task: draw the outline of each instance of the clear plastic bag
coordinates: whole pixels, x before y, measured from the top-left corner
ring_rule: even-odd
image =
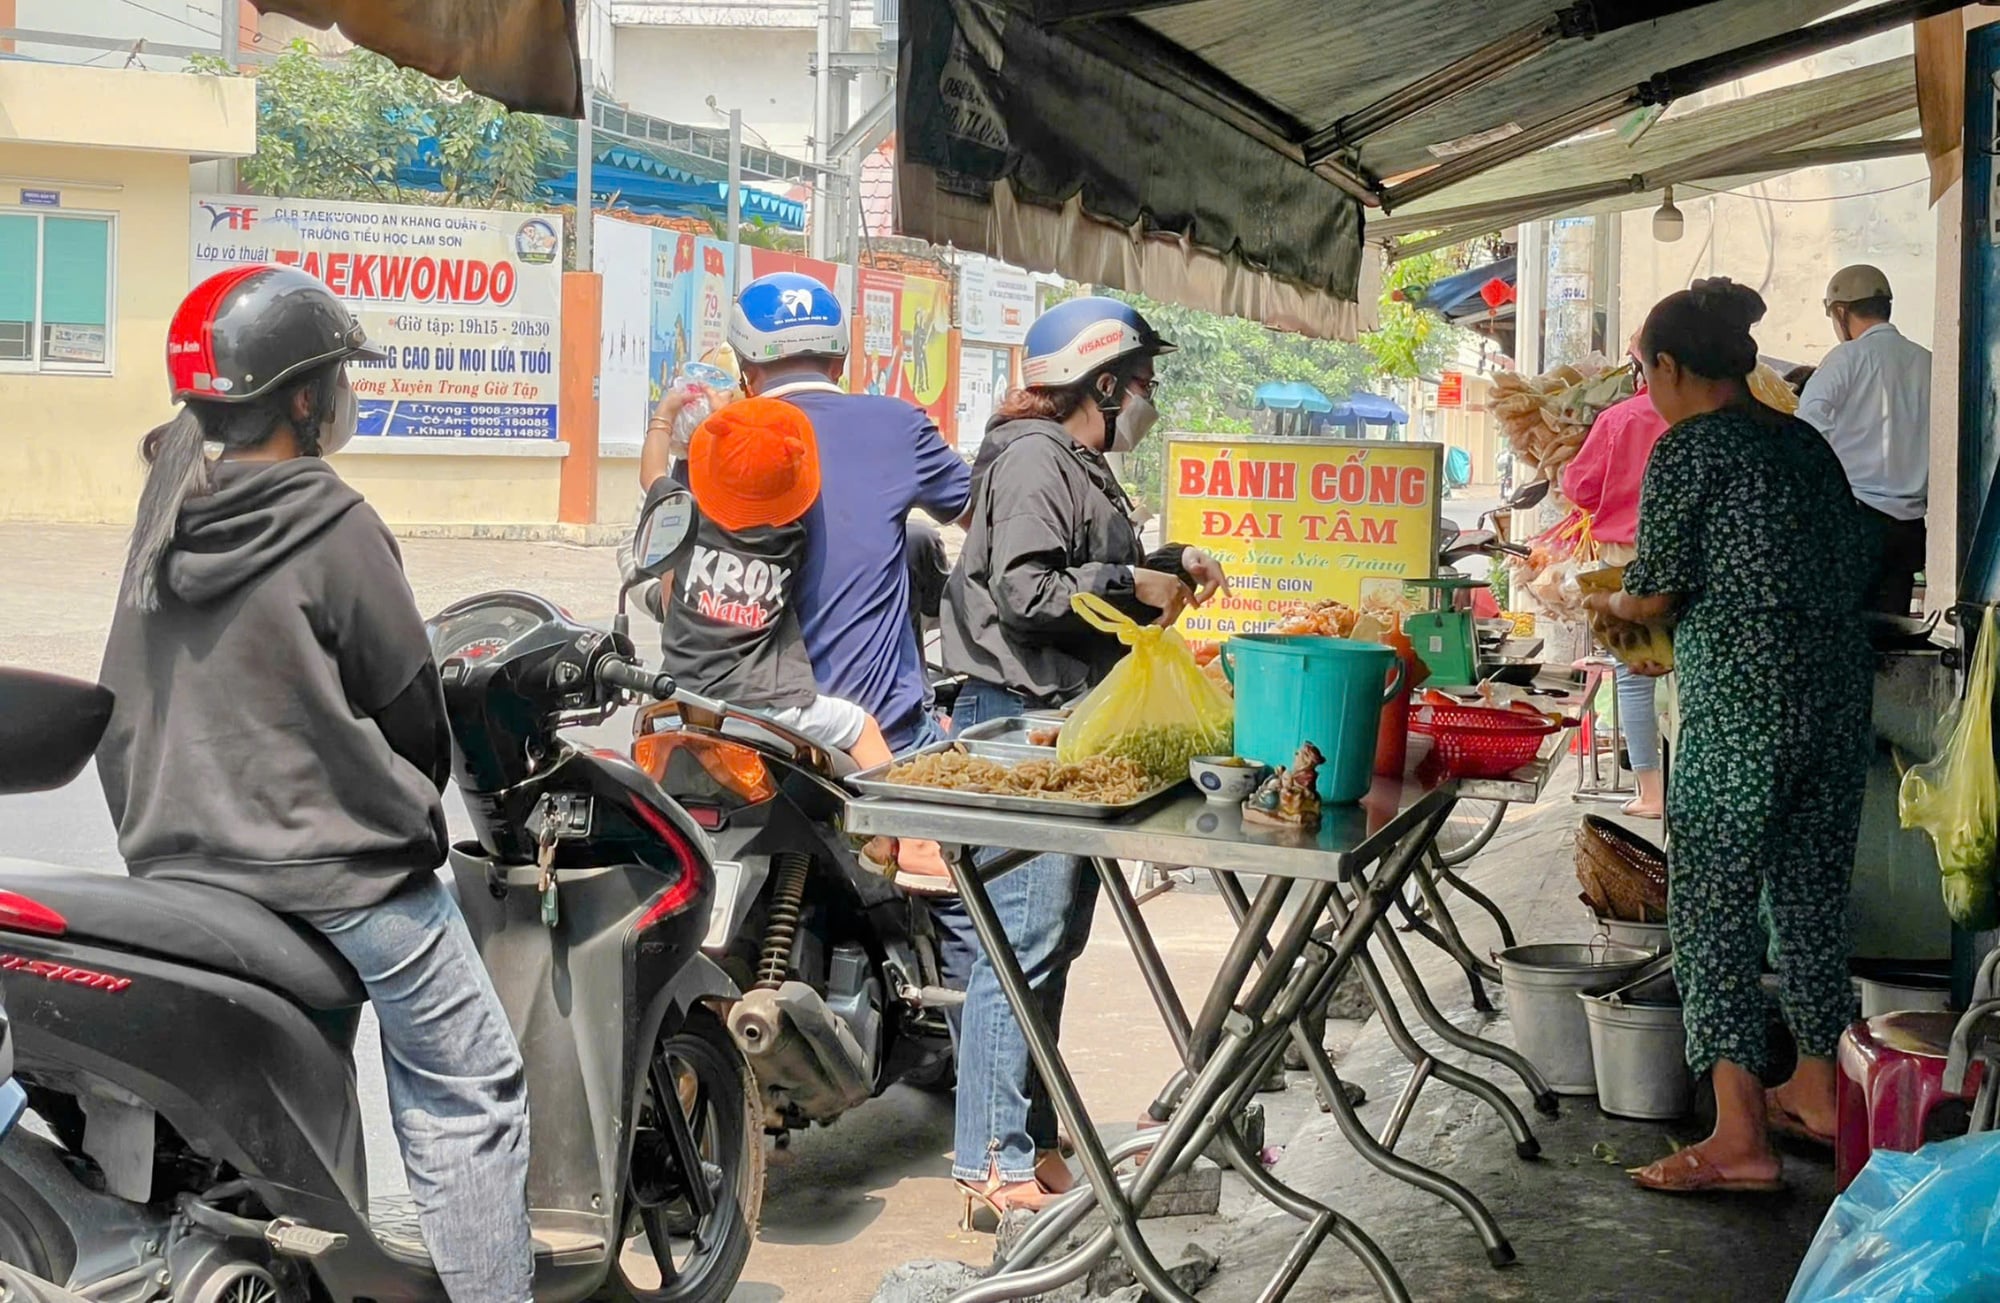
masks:
[[[671,434],[670,451],[673,457],[681,458],[687,455],[694,432],[716,408],[726,402],[737,382],[735,377],[721,367],[707,362],[688,362],[674,381],[674,387],[687,392],[688,400],[677,415]]]
[[[1071,600],[1072,609],[1094,628],[1116,636],[1132,650],[1074,708],[1058,739],[1058,758],[1069,764],[1099,754],[1126,755],[1159,781],[1187,777],[1190,758],[1230,754],[1233,744],[1233,701],[1200,669],[1189,646],[1175,629],[1138,624],[1100,597],[1077,593]]]
[[[1785,1303],[1871,1303],[1892,1299],[1904,1303],[1969,1303],[2000,1298],[2000,1191],[1993,1174],[2000,1165],[2000,1132],[1989,1132],[1929,1144],[1910,1154],[1879,1149],[1829,1211],[1794,1280]]]
[[[1992,720],[1996,672],[2000,672],[2000,634],[1996,634],[1994,608],[1986,608],[1963,696],[1941,724],[1943,741],[1934,760],[1905,773],[1899,791],[1899,816],[1903,828],[1923,828],[1933,840],[1939,865],[1944,901],[1954,922],[1976,931],[2000,925],[2000,896],[1996,896],[1996,850],[2000,850],[2000,772],[1994,758]]]

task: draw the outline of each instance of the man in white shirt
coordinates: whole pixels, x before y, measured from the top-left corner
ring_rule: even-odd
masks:
[[[1845,467],[1854,494],[1868,511],[1883,542],[1870,609],[1900,616],[1910,616],[1916,576],[1925,565],[1928,482],[1931,352],[1901,335],[1889,322],[1893,293],[1884,273],[1871,265],[1853,265],[1842,269],[1830,279],[1824,306],[1840,340],[1805,385],[1797,415],[1821,431]]]

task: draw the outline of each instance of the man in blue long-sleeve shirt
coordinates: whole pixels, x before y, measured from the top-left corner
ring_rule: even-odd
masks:
[[[962,515],[970,494],[971,472],[923,411],[898,398],[843,393],[838,386],[848,352],[848,333],[838,299],[829,288],[801,273],[775,273],[746,285],[732,315],[728,340],[741,361],[745,389],[758,396],[785,399],[804,411],[813,424],[821,459],[822,494],[807,515],[808,555],[797,596],[802,632],[821,692],[859,703],[878,720],[890,745],[901,751],[932,737],[921,649],[913,632],[906,520],[918,507],[943,523]],[[669,392],[651,422],[641,460],[642,489],[669,471],[671,430],[683,396]]]

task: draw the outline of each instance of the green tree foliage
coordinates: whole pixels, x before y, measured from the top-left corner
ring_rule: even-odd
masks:
[[[1362,334],[1361,343],[1370,352],[1380,375],[1409,380],[1425,373],[1434,373],[1451,354],[1457,330],[1432,313],[1421,311],[1394,297],[1397,292],[1424,287],[1470,266],[1467,250],[1456,248],[1429,252],[1397,262],[1389,269],[1379,310],[1377,329]]]
[[[258,75],[258,151],[240,164],[240,178],[249,192],[289,197],[502,206],[521,204],[536,197],[540,172],[556,151],[548,121],[536,115],[512,113],[456,82],[444,83],[358,48],[333,61],[320,58],[301,40]],[[439,169],[444,192],[407,191],[396,182],[398,170],[422,159],[429,148],[428,162]],[[221,60],[199,60],[194,71],[210,75],[236,75]]]

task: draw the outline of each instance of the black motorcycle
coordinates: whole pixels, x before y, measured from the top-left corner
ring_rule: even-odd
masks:
[[[562,725],[605,718],[633,696],[669,697],[673,683],[634,664],[629,640],[578,624],[539,596],[500,592],[460,601],[429,623],[454,739],[454,771],[478,834],[451,854],[454,890],[523,1048],[534,1125],[529,1180],[538,1300],[633,1299],[718,1303],[730,1295],[749,1251],[762,1193],[761,1117],[747,1068],[711,1002],[732,999],[736,989],[698,949],[716,884],[707,836],[655,783],[619,755],[566,742]],[[14,1001],[17,1074],[41,1129],[16,1128],[0,1148],[0,1259],[94,1299],[122,1303],[279,1303],[442,1300],[410,1208],[369,1201],[351,1048],[365,994],[354,972],[319,935],[225,889],[84,873],[0,871],[0,972]],[[0,679],[0,790],[36,790],[91,754],[109,717],[110,695],[97,686],[6,670]],[[685,494],[655,503],[640,529],[643,574],[673,567],[692,535]]]

